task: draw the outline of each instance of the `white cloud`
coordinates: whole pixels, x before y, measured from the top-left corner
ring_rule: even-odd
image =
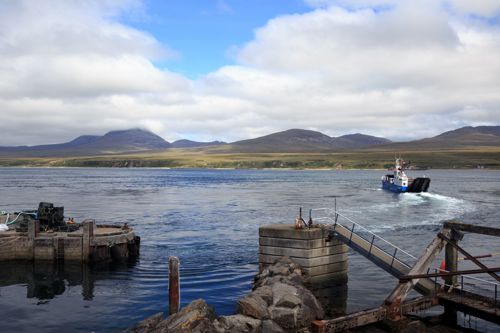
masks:
[[[449,3],[452,7],[462,13],[469,14],[477,15],[485,17],[492,17],[500,15],[500,2],[497,0],[473,0],[475,1],[467,0],[450,0]]]
[[[277,17],[258,29],[254,38],[236,51],[236,65],[225,66],[194,81],[153,65],[154,60],[177,56],[176,52],[161,44],[152,35],[120,23],[122,16],[144,10],[138,1],[97,1],[68,2],[48,1],[1,2],[0,7],[0,116],[1,145],[61,142],[82,134],[101,134],[109,130],[144,126],[170,140],[181,138],[237,140],[291,128],[310,128],[334,135],[356,132],[399,138],[413,138],[432,135],[457,126],[500,123],[500,33],[499,27],[480,20],[470,20],[465,13],[480,12],[490,17],[496,10],[494,6],[459,7],[459,0],[454,0],[451,12],[447,2],[427,1],[344,1],[308,0],[314,8],[308,13]],[[371,7],[381,5],[389,5],[380,10]]]
[[[399,2],[398,0],[304,0],[306,4],[314,8],[323,8],[333,6],[343,7],[346,8],[355,9],[375,7],[380,7],[391,6]],[[400,2],[405,0],[400,0]]]

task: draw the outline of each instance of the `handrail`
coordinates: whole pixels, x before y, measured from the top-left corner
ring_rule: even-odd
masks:
[[[411,258],[415,260],[417,260],[417,258],[411,254],[402,249],[381,237],[377,235],[363,226],[344,215],[340,213],[339,212],[329,208],[320,208],[318,209],[313,209],[313,211],[316,210],[327,210],[344,218],[350,222],[356,225],[373,236],[374,236],[379,239],[388,244],[399,251],[405,254]]]
[[[378,235],[369,230],[365,227],[356,222],[350,218],[335,210],[330,208],[315,208],[310,211],[327,211],[329,215],[336,215],[341,217],[345,219],[354,225],[358,226],[358,227],[371,235],[387,244],[410,257],[415,260],[417,260],[417,258],[399,247]],[[495,286],[495,287],[500,286],[500,283],[490,281],[476,277],[460,275],[462,280],[467,279],[473,280]],[[337,220],[329,216],[320,217],[314,219],[316,220],[328,220],[340,225]],[[435,268],[431,268],[435,270],[440,270],[445,272],[449,272],[448,271]],[[461,287],[463,289],[463,282]]]

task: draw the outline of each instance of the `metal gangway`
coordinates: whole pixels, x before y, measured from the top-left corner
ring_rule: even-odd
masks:
[[[500,268],[491,269],[481,265],[482,269],[458,272],[452,272],[431,266],[442,248],[449,243],[457,243],[451,239],[462,231],[478,233],[494,236],[500,236],[500,229],[467,225],[455,222],[445,222],[443,228],[430,245],[423,251],[422,255],[418,258],[394,244],[374,233],[352,219],[335,209],[327,208],[318,208],[310,210],[315,214],[314,223],[327,231],[329,237],[335,237],[366,258],[395,277],[399,279],[399,284],[390,296],[385,300],[385,304],[391,305],[397,303],[398,311],[403,311],[402,303],[412,287],[426,297],[419,303],[421,307],[412,305],[411,309],[419,309],[439,304],[453,307],[459,311],[496,323],[500,325],[500,302],[498,293],[500,278],[495,274]],[[370,318],[384,319],[388,313],[385,306],[370,311],[381,311],[385,314],[376,316],[371,312]],[[471,276],[474,273],[486,273],[495,278],[496,282]],[[472,256],[471,260],[481,266],[480,262]],[[466,254],[470,256],[457,245],[453,245]],[[444,277],[444,283],[437,277]]]

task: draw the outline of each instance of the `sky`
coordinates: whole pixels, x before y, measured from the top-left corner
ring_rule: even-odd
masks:
[[[0,146],[29,145],[64,142],[84,134],[101,135],[111,130],[141,128],[149,130],[170,141],[183,138],[200,141],[222,140],[227,142],[256,137],[291,128],[316,130],[332,136],[359,132],[399,140],[409,140],[432,136],[460,126],[500,125],[500,0],[135,0],[0,0]]]

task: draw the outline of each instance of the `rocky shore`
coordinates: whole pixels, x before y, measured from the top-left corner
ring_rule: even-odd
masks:
[[[278,333],[282,332],[301,333],[310,333],[312,321],[324,318],[325,312],[320,303],[310,290],[305,287],[305,278],[299,265],[286,257],[278,259],[273,265],[266,267],[255,277],[253,290],[247,295],[236,302],[236,314],[227,316],[218,316],[212,307],[201,299],[195,300],[175,314],[164,319],[163,313],[156,314],[140,322],[135,326],[127,330],[128,333]],[[395,324],[383,323],[375,326],[371,325],[351,332],[368,332],[379,333],[390,332],[413,333],[454,333],[459,331],[432,321],[425,322],[419,319],[406,319]]]

